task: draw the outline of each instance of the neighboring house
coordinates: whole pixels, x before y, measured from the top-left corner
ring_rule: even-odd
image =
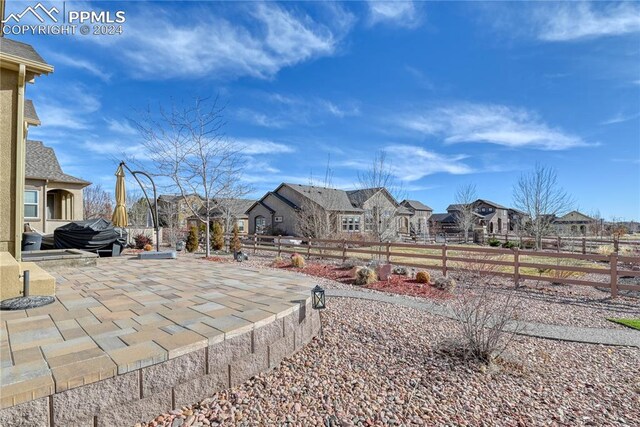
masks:
[[[213,221],[219,221],[223,226],[224,232],[231,232],[234,224],[237,224],[239,233],[243,234],[247,234],[249,229],[249,216],[246,211],[255,203],[255,200],[245,199],[222,199],[212,201],[212,206],[210,210],[210,219]],[[194,226],[199,227],[203,222],[197,216],[193,215],[187,219],[188,228]],[[200,217],[204,218],[206,214],[206,210],[203,206],[198,212]]]
[[[526,216],[524,213],[515,209],[506,207],[491,201],[484,199],[478,199],[472,203],[473,214],[475,215],[474,227],[486,227],[486,231],[490,234],[503,234],[515,231],[523,223]],[[432,229],[430,231],[434,233],[454,233],[461,232],[456,220],[463,207],[458,204],[452,204],[447,207],[447,213],[432,214],[429,223]]]
[[[526,224],[529,218],[529,216],[524,212],[514,208],[510,208],[507,210],[508,220],[508,230],[510,233],[513,232],[517,234],[521,232],[525,231]]]
[[[28,127],[39,124],[33,104],[25,98],[27,83],[33,83],[36,77],[53,72],[53,68],[29,45],[2,37],[0,41],[0,200],[0,252],[6,252],[20,260],[21,246],[24,218],[25,160],[25,149]]]
[[[384,188],[368,188],[356,190],[347,191],[347,195],[353,206],[363,210],[364,214],[364,231],[368,233],[372,233],[374,237],[385,240],[395,238],[403,235],[408,236],[409,232],[410,218],[412,215],[411,211],[404,206],[401,206],[389,192]]]
[[[561,217],[555,219],[552,224],[557,234],[559,235],[578,236],[576,235],[584,236],[592,233],[595,228],[596,220],[578,211],[574,210]]]
[[[433,213],[433,209],[417,200],[411,200],[406,199],[399,203],[411,213],[409,220],[409,234],[412,236],[424,236],[429,234],[429,220]]]
[[[300,213],[303,209],[319,216],[323,216],[330,225],[332,232],[349,232],[358,233],[362,232],[363,210],[353,206],[346,192],[342,190],[322,187],[286,183],[282,183],[273,191],[267,193],[247,210],[250,234],[266,234],[275,233],[285,235],[299,235],[301,217]]]
[[[51,233],[60,226],[65,225],[74,220],[82,220],[84,215],[83,194],[83,189],[91,183],[63,172],[53,148],[45,146],[42,142],[28,140],[26,145],[25,181],[24,200],[24,220],[30,227],[43,233]]]
[[[173,227],[181,229],[187,227],[187,221],[189,217],[193,216],[193,211],[198,212],[202,205],[202,198],[196,194],[189,194],[185,196],[179,195],[160,195],[157,200],[158,206],[158,215],[160,224],[164,227]]]
[[[457,222],[455,213],[434,213],[429,218],[429,230],[430,234],[435,235],[441,234],[443,233],[448,234],[455,233],[459,232],[459,228]]]

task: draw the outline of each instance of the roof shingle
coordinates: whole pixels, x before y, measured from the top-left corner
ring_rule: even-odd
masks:
[[[55,153],[52,148],[44,146],[41,141],[29,141],[26,142],[26,151],[25,174],[25,178],[41,179],[45,179],[57,182],[68,183],[73,183],[89,185],[91,183],[82,179],[66,174],[62,170]]]

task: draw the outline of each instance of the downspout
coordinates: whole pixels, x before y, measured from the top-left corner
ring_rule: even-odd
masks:
[[[26,67],[23,63],[19,65],[18,84],[17,115],[16,132],[16,179],[15,188],[16,194],[15,199],[14,250],[14,255],[16,260],[21,260],[21,247],[22,231],[24,227],[24,203],[25,169],[25,134],[24,107],[26,76]]]

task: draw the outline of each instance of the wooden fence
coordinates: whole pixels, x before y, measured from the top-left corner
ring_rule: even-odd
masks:
[[[574,252],[578,252],[584,254],[589,254],[600,253],[600,249],[604,247],[610,247],[613,252],[618,252],[626,250],[633,252],[640,252],[640,240],[627,240],[608,237],[606,238],[591,237],[586,237],[554,236],[556,237],[546,237],[542,238],[542,250],[550,250]],[[520,244],[520,246],[535,245],[534,237],[503,234],[494,234],[489,237],[494,238],[503,243],[508,241]]]
[[[450,245],[396,243],[392,242],[369,242],[323,239],[313,239],[303,240],[280,236],[251,235],[242,237],[244,250],[273,252],[279,255],[296,253],[308,257],[346,260],[350,258],[378,259],[386,262],[409,267],[440,270],[445,277],[449,271],[468,271],[512,278],[517,287],[522,280],[537,280],[565,284],[609,288],[612,298],[617,297],[619,290],[640,291],[640,285],[619,283],[619,277],[633,278],[640,277],[640,256],[622,256],[615,252],[609,255],[534,251],[528,250]],[[607,281],[585,280],[574,278],[585,274],[606,275]]]

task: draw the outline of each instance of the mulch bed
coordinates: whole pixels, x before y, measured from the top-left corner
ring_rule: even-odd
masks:
[[[202,257],[202,259],[213,262],[228,263],[232,262],[233,260],[232,258],[215,256],[211,256],[209,257]]]
[[[363,288],[404,295],[414,296],[432,299],[445,300],[454,297],[451,293],[439,290],[429,284],[418,283],[417,281],[406,276],[392,274],[388,281],[378,281],[363,287]],[[355,286],[355,281],[351,274],[351,269],[328,264],[314,263],[308,263],[304,268],[300,269],[294,267],[286,261],[273,263],[274,268],[288,269],[301,272],[312,276],[324,278]]]

